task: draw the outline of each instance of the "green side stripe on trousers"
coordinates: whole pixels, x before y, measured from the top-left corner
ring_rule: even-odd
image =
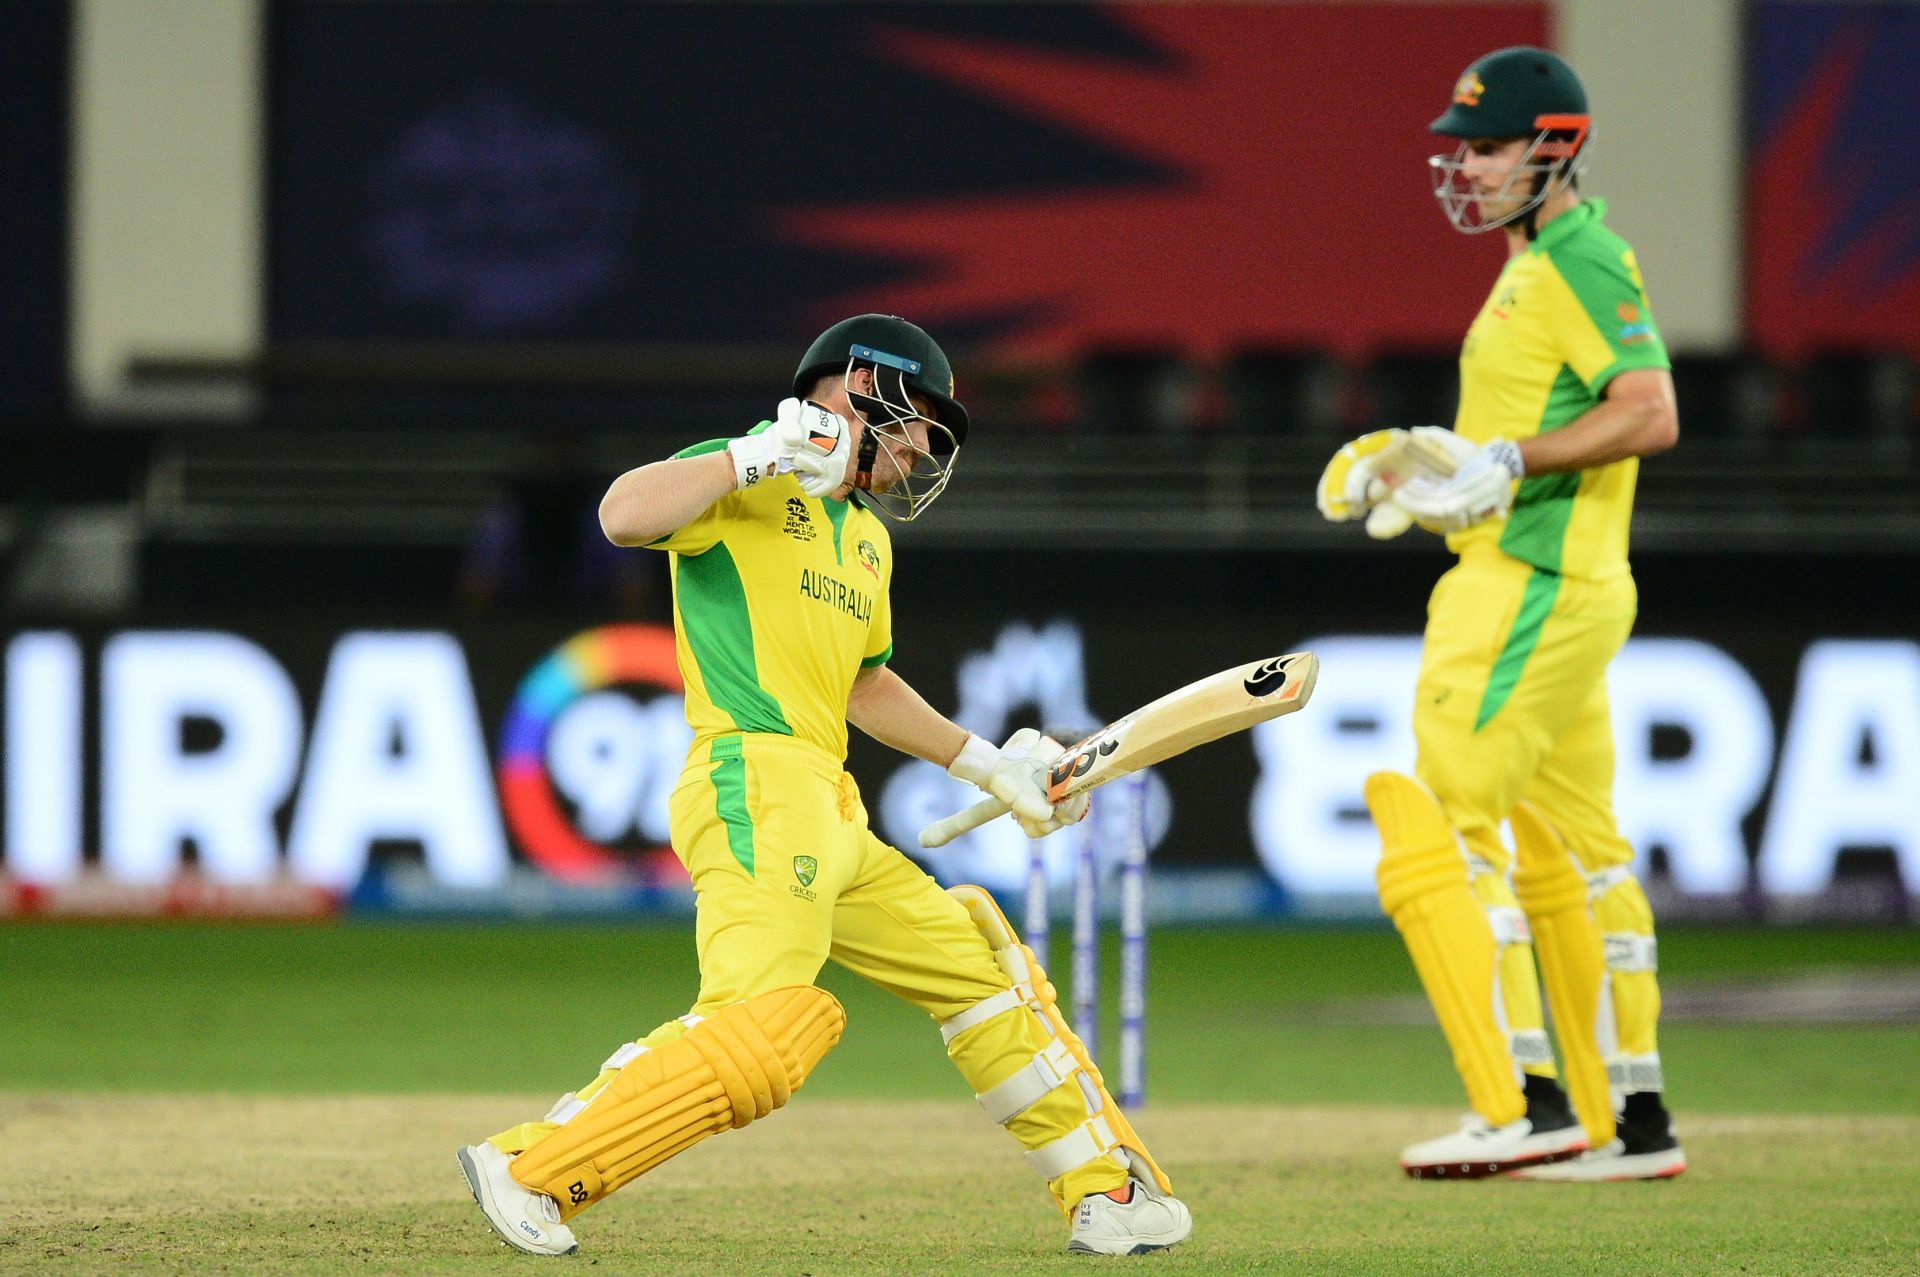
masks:
[[[1545,621],[1551,612],[1561,581],[1560,574],[1535,569],[1529,576],[1515,621],[1501,652],[1493,666],[1477,714],[1475,726],[1476,732],[1495,716],[1511,695],[1540,636]]]
[[[752,823],[747,804],[745,764],[738,737],[723,737],[714,741],[709,757],[715,765],[710,778],[716,793],[716,810],[726,827],[730,851],[750,877],[755,872],[755,854]]]

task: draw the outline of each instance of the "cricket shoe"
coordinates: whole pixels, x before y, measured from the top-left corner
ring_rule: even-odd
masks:
[[[1687,1169],[1687,1157],[1671,1130],[1670,1117],[1657,1092],[1643,1092],[1627,1096],[1624,1108],[1618,1119],[1615,1139],[1570,1161],[1524,1168],[1513,1173],[1513,1178],[1557,1182],[1593,1182],[1676,1178]]]
[[[557,1204],[550,1196],[529,1191],[510,1175],[510,1157],[488,1142],[460,1149],[456,1155],[470,1191],[490,1226],[505,1244],[532,1255],[561,1256],[577,1253],[578,1245],[571,1231],[561,1223]]]
[[[1128,1180],[1128,1198],[1122,1203],[1106,1193],[1096,1193],[1083,1198],[1074,1211],[1068,1253],[1134,1255],[1165,1249],[1186,1239],[1192,1230],[1192,1217],[1186,1205],[1172,1195],[1160,1193],[1135,1177]]]
[[[1426,1179],[1476,1179],[1576,1157],[1588,1148],[1585,1132],[1571,1111],[1564,1092],[1551,1080],[1527,1076],[1525,1086],[1527,1113],[1513,1122],[1496,1126],[1475,1114],[1467,1114],[1457,1132],[1407,1147],[1401,1154],[1401,1165],[1410,1177]]]

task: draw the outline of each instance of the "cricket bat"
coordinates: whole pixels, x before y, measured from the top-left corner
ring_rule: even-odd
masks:
[[[1182,753],[1194,747],[1305,707],[1312,693],[1318,673],[1318,660],[1310,651],[1251,661],[1189,684],[1138,709],[1071,746],[1050,769],[1047,779],[1049,801],[1057,804],[1103,784]],[[934,849],[1010,810],[1006,803],[991,796],[959,812],[931,823],[919,833],[921,846]]]

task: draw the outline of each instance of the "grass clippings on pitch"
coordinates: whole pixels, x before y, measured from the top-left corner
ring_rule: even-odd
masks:
[[[1693,1117],[1682,1129],[1695,1169],[1673,1183],[1580,1186],[1406,1181],[1393,1165],[1396,1148],[1453,1120],[1442,1110],[1166,1105],[1148,1112],[1141,1126],[1197,1217],[1192,1241],[1149,1262],[1155,1270],[1218,1273],[1908,1274],[1920,1249],[1920,1120],[1908,1117]],[[500,1250],[467,1196],[452,1148],[544,1106],[544,1097],[233,1097],[0,1093],[0,1132],[9,1156],[0,1184],[0,1272],[416,1273],[527,1270],[539,1261]],[[1008,1141],[967,1102],[845,1101],[805,1097],[753,1128],[709,1141],[578,1220],[581,1267],[600,1272],[785,1275],[1082,1272],[1107,1261],[1064,1255],[1065,1227]]]

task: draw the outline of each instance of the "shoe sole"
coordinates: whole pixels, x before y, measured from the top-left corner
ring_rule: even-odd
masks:
[[[1119,1254],[1131,1256],[1151,1253],[1172,1248],[1177,1242],[1157,1244],[1139,1243],[1126,1252],[1105,1251],[1077,1242],[1071,1242],[1067,1248],[1068,1253],[1107,1256]]]
[[[1474,1180],[1508,1175],[1518,1171],[1569,1161],[1580,1156],[1589,1147],[1583,1133],[1576,1133],[1568,1144],[1498,1160],[1464,1161],[1424,1164],[1401,1163],[1402,1169],[1410,1178],[1440,1180]]]
[[[1556,1165],[1528,1167],[1511,1172],[1511,1178],[1531,1182],[1582,1182],[1586,1183],[1664,1180],[1679,1177],[1687,1168],[1687,1160],[1683,1150],[1676,1148],[1655,1153],[1586,1160],[1577,1159]]]
[[[488,1199],[484,1177],[465,1148],[456,1151],[457,1160],[469,1191],[488,1226],[502,1244],[524,1253],[547,1258],[559,1258],[575,1254],[578,1250],[577,1244],[566,1251],[558,1253],[532,1248],[496,1223],[493,1216],[495,1208]]]
[[[1077,1240],[1068,1242],[1067,1252],[1073,1254],[1110,1255],[1139,1255],[1169,1249],[1183,1242],[1190,1233],[1191,1229],[1168,1241],[1138,1241],[1129,1250],[1122,1252],[1103,1250],[1091,1245]]]

